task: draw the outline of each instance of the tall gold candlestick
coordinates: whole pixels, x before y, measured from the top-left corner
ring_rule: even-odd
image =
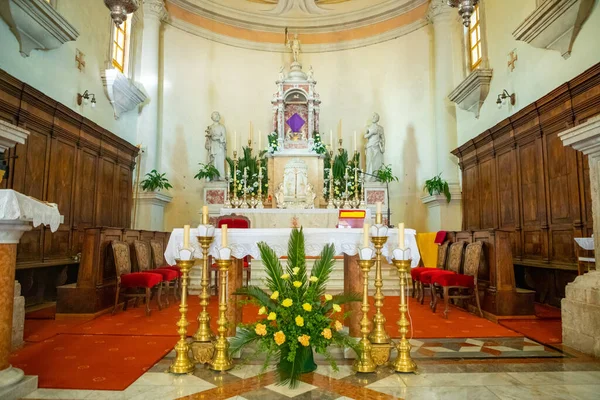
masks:
[[[179,311],[180,313],[180,319],[177,323],[180,338],[175,347],[176,356],[169,368],[169,373],[180,374],[185,374],[193,372],[196,367],[189,357],[189,352],[190,348],[187,342],[187,327],[189,324],[187,320],[187,312],[188,308],[187,301],[187,288],[189,280],[189,273],[194,263],[195,259],[187,260],[178,260],[175,261],[180,268],[182,273],[182,291]]]
[[[358,176],[358,166],[356,161],[358,160],[358,153],[355,149],[354,158],[355,162],[354,169],[354,198],[355,196],[354,207],[358,208],[360,203],[359,198]],[[355,140],[356,142],[356,131],[355,133]],[[355,147],[356,147],[356,143],[355,142]]]
[[[329,197],[328,202],[327,209],[334,209],[335,207],[334,202],[333,204],[334,188],[333,184],[334,182],[333,171],[334,163],[333,150],[329,150],[330,160],[330,164],[329,185]]]
[[[263,178],[260,154],[260,149],[259,152],[259,156],[257,161],[258,171],[258,201],[256,205],[256,208],[261,209],[265,208],[264,207],[263,203],[262,188],[262,180]]]
[[[376,312],[373,318],[373,328],[369,336],[370,341],[373,345],[373,359],[377,365],[383,365],[389,360],[390,350],[390,338],[385,329],[385,325],[386,319],[382,312],[382,308],[384,304],[384,296],[382,292],[383,283],[382,274],[382,249],[387,240],[387,236],[372,236],[371,239],[374,245],[376,251],[375,264],[376,269],[375,286],[375,292],[374,296]]]
[[[360,322],[362,337],[361,341],[359,342],[360,354],[356,359],[353,365],[354,370],[358,372],[365,373],[375,372],[376,365],[372,358],[372,345],[368,338],[370,325],[368,315],[369,308],[368,297],[368,274],[374,262],[373,260],[357,260],[363,273],[363,300],[361,310],[364,313]]]
[[[398,352],[397,358],[394,362],[394,367],[396,371],[405,373],[414,372],[417,370],[417,366],[411,357],[410,352],[411,346],[406,336],[410,327],[410,322],[406,315],[408,310],[406,297],[407,277],[411,264],[411,260],[398,260],[394,259],[393,262],[397,269],[399,274],[400,286],[400,304],[399,308],[400,312],[400,318],[397,323],[399,327],[401,338],[396,347]]]
[[[210,369],[218,371],[227,371],[233,367],[233,363],[229,353],[229,343],[226,337],[227,327],[228,322],[226,314],[227,310],[227,276],[229,267],[231,263],[230,259],[216,260],[219,267],[221,281],[220,286],[219,312],[218,327],[218,337],[216,341],[214,354],[212,359],[209,364]]]
[[[198,328],[194,336],[194,341],[192,344],[192,350],[195,360],[199,363],[207,363],[212,359],[214,351],[214,343],[215,337],[210,327],[210,316],[207,310],[210,298],[209,287],[209,260],[208,251],[210,246],[214,239],[212,236],[198,236],[197,239],[202,249],[203,256],[202,263],[202,271],[200,301],[201,310],[197,318],[198,324]]]

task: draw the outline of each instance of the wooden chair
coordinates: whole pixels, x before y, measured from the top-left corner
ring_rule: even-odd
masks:
[[[226,215],[217,217],[215,224],[219,228],[223,225],[228,225],[228,229],[248,229],[252,226],[248,217],[235,214]],[[243,270],[245,277],[245,286],[247,287],[249,284],[251,276],[250,257],[246,256],[243,260]],[[214,283],[210,286],[215,292],[218,285],[217,274],[218,269],[217,265],[211,262],[211,281]]]
[[[444,270],[446,266],[446,261],[448,252],[449,242],[447,241],[442,244],[438,246],[438,252],[437,261],[435,269],[428,267],[419,267],[411,269],[411,274],[413,289],[413,298],[415,295],[415,287],[419,294],[417,299],[422,305],[424,300],[424,295],[425,285],[421,282],[420,278],[422,273],[434,271],[438,270]]]
[[[432,286],[437,286],[443,288],[443,296],[445,305],[444,316],[447,320],[449,311],[449,304],[451,299],[459,299],[463,300],[475,297],[477,308],[481,317],[483,316],[480,304],[478,282],[478,274],[483,252],[483,242],[475,242],[467,245],[464,257],[464,274],[449,274],[439,275],[433,278]],[[437,297],[436,295],[432,309],[435,313],[437,302]]]
[[[426,284],[429,286],[431,295],[430,306],[433,309],[436,296],[436,287],[432,284],[433,278],[439,275],[451,274],[455,274],[459,272],[462,264],[463,251],[465,243],[464,241],[461,241],[450,244],[448,254],[446,260],[446,269],[431,269],[422,273],[419,278],[421,283],[423,286],[423,293]],[[423,299],[421,299],[421,304],[423,303]]]
[[[589,272],[590,267],[596,270],[596,265],[594,247],[594,238],[576,238],[574,239],[577,244],[578,271],[578,275],[582,275],[586,272]]]
[[[181,282],[181,278],[182,274],[179,266],[172,266],[167,263],[164,258],[163,242],[158,240],[152,239],[150,243],[154,268],[163,269],[167,269],[171,270],[176,271],[178,275],[177,284],[177,288],[179,289],[182,287]],[[177,298],[180,299],[180,291],[177,289],[176,294]]]
[[[149,241],[135,240],[134,245],[137,263],[140,272],[150,272],[160,274],[162,278],[162,285],[165,290],[166,304],[169,307],[169,288],[173,287],[173,295],[176,299],[177,283],[179,276],[177,271],[159,268],[152,268],[151,247]],[[160,299],[160,293],[159,296],[159,301]]]
[[[162,281],[162,275],[150,272],[132,272],[131,269],[130,249],[128,244],[124,242],[115,240],[111,242],[115,263],[117,282],[114,307],[112,313],[115,314],[119,298],[121,294],[125,299],[123,310],[127,309],[128,302],[127,298],[132,297],[136,299],[136,305],[139,298],[144,296],[146,305],[146,316],[150,316],[151,311],[149,306],[152,288],[158,288],[158,309],[162,309],[161,297]],[[130,289],[138,289],[140,288],[145,289],[145,293],[126,293],[120,291]]]

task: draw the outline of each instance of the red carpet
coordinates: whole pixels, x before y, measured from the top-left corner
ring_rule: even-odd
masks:
[[[560,308],[553,307],[545,304],[536,303],[535,306],[536,319],[511,319],[501,320],[500,324],[521,333],[529,338],[548,345],[557,344],[562,343],[562,333],[561,312]]]
[[[537,318],[544,319],[561,319],[561,309],[559,308],[548,305],[547,304],[535,303],[534,308],[535,306],[535,314]]]
[[[99,390],[124,390],[154,364],[172,349],[178,338],[170,337],[114,336],[108,335],[98,336],[61,334],[40,343],[29,344],[11,355],[10,361],[13,366],[23,369],[27,375],[38,375],[40,388],[53,388]]]
[[[85,323],[85,321],[76,319],[68,320],[30,319],[26,319],[24,327],[24,340],[27,342],[40,342],[53,337],[58,334],[67,333],[73,328],[81,324]]]
[[[56,305],[54,304],[47,307],[42,308],[34,311],[27,312],[25,316],[26,319],[55,319],[56,311]]]

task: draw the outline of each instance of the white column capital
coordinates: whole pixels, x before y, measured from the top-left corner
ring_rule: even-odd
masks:
[[[0,244],[18,244],[23,233],[32,229],[31,223],[28,221],[8,221],[2,220],[4,221],[0,221]]]
[[[144,0],[143,5],[144,14],[144,18],[154,18],[162,21],[166,19],[168,15],[165,5],[164,0]]]
[[[437,22],[445,21],[449,21],[456,17],[457,13],[456,9],[451,8],[453,7],[448,6],[445,0],[432,0],[429,7],[426,17],[428,21],[434,24]]]
[[[587,155],[591,158],[596,159],[600,158],[600,116],[596,116],[587,120],[587,121],[561,133],[558,135],[565,146],[569,146]]]

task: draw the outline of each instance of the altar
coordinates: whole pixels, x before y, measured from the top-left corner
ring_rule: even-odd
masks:
[[[251,228],[275,228],[292,227],[315,228],[336,228],[338,223],[339,213],[339,209],[271,209],[267,208],[263,209],[234,209],[222,208],[219,213],[222,216],[234,214],[243,216],[249,219]],[[366,220],[369,221],[371,217],[371,212],[368,208],[366,211]]]

